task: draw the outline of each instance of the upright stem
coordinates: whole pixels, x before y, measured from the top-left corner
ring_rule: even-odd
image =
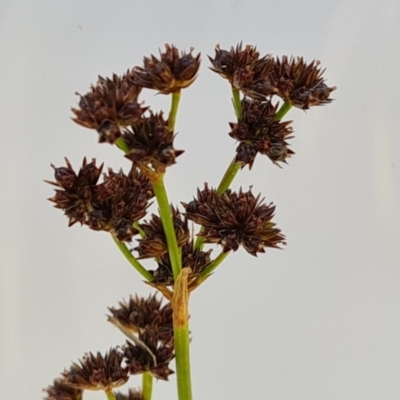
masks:
[[[175,127],[176,117],[178,109],[181,94],[180,91],[172,94],[172,98],[171,107],[168,119],[168,126],[170,131],[174,131]]]
[[[175,232],[172,218],[172,214],[163,180],[163,176],[156,182],[153,182],[153,188],[158,204],[161,218],[167,242],[169,255],[171,262],[172,269],[174,280],[176,280],[181,270],[181,254],[178,246]]]
[[[150,373],[146,372],[144,372],[142,376],[142,392],[143,400],[151,400],[152,395],[153,381],[153,377]]]
[[[117,239],[114,235],[111,235],[114,241],[122,253],[132,266],[148,281],[153,281],[153,277],[151,273],[145,269],[141,263],[135,258],[125,244]]]
[[[283,104],[278,111],[275,117],[276,120],[279,121],[281,120],[292,107],[292,105],[288,102],[284,102]]]
[[[238,120],[240,120],[243,118],[243,114],[241,104],[240,96],[240,92],[239,90],[232,87],[232,89],[233,101],[236,114]]]
[[[234,158],[229,166],[222,179],[217,189],[218,194],[223,194],[230,186],[236,175],[240,170],[242,166],[242,163],[238,162],[235,161],[236,157],[234,157]]]
[[[110,391],[105,391],[105,393],[107,397],[108,400],[116,400],[116,398],[112,390],[108,390]]]

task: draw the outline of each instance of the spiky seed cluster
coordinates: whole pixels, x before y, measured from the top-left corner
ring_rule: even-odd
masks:
[[[129,389],[129,390],[128,394],[124,394],[120,392],[116,392],[115,395],[116,400],[144,400],[143,397],[142,393],[140,391],[133,389]]]
[[[47,393],[45,400],[82,400],[83,390],[76,388],[70,386],[66,384],[59,379],[55,379],[53,383],[54,384],[43,390]]]
[[[326,104],[332,101],[329,97],[331,92],[337,88],[335,87],[330,88],[325,84],[325,80],[322,76],[324,72],[319,66],[321,62],[313,60],[309,65],[304,61],[302,57],[290,58],[283,56],[280,60],[278,57],[275,61],[273,76],[273,81],[279,96],[284,100],[291,103],[294,106],[303,109],[307,109],[313,106]]]
[[[168,252],[167,240],[161,219],[156,215],[153,214],[151,220],[140,223],[140,228],[144,231],[145,235],[144,238],[138,239],[139,244],[135,249],[139,254],[139,259],[151,258],[155,258],[165,254]],[[189,229],[186,218],[183,218],[178,209],[171,206],[173,222],[178,245],[180,247],[181,247],[188,242],[190,234],[189,233]]]
[[[109,321],[117,325],[120,324],[132,333],[142,335],[145,333],[155,335],[157,340],[167,344],[172,345],[173,336],[172,317],[172,308],[170,302],[162,307],[162,301],[158,299],[156,295],[152,295],[147,298],[140,297],[136,295],[130,297],[128,301],[121,301],[118,308],[111,307],[109,310],[111,314]]]
[[[140,106],[137,101],[141,88],[133,83],[133,72],[129,72],[121,78],[114,74],[112,79],[104,78],[99,76],[97,84],[91,87],[91,91],[84,95],[80,95],[79,108],[72,108],[72,111],[75,115],[74,121],[79,124],[85,127],[96,130],[99,134],[99,143],[103,142],[114,143],[121,135],[120,128],[135,124],[141,120],[142,115],[147,109]]]
[[[122,367],[124,355],[121,349],[113,348],[103,356],[100,352],[95,355],[91,353],[86,354],[78,363],[73,363],[69,370],[65,370],[62,374],[62,382],[74,388],[85,390],[103,390],[108,391],[123,385],[129,380],[128,367]]]
[[[200,53],[193,58],[192,52],[195,49],[191,48],[189,53],[181,52],[173,45],[165,44],[165,52],[160,52],[160,59],[152,55],[143,59],[144,67],[135,67],[134,70],[133,82],[138,85],[143,87],[157,90],[161,93],[168,94],[179,91],[191,85],[195,79],[200,66]]]
[[[176,150],[173,146],[175,136],[173,132],[168,129],[168,120],[164,120],[162,112],[155,114],[151,113],[150,117],[142,119],[142,122],[124,131],[123,137],[129,149],[129,153],[125,156],[132,161],[150,180],[157,179],[158,175],[164,173],[167,167],[176,163],[175,159],[184,152],[180,150]]]
[[[247,45],[242,50],[242,42],[235,47],[231,47],[230,51],[220,49],[219,45],[216,46],[214,58],[209,57],[213,67],[209,68],[229,81],[234,88],[240,90],[246,95],[255,99],[263,100],[268,96],[275,95],[276,91],[271,82],[271,74],[274,69],[274,60],[268,55],[261,57],[255,46]]]
[[[65,210],[65,214],[69,219],[69,226],[79,222],[88,226],[94,230],[112,231],[120,241],[130,241],[137,232],[132,225],[146,214],[146,210],[149,205],[149,201],[154,195],[150,181],[133,166],[128,176],[121,171],[116,173],[109,169],[108,174],[104,174],[102,183],[97,184],[103,166],[96,167],[94,158],[89,164],[85,159],[77,175],[66,158],[66,167],[54,168],[56,182],[48,182],[60,188],[55,190],[57,194],[48,200],[55,202],[55,207]]]
[[[154,334],[147,332],[139,336],[139,337],[142,342],[146,344],[147,348],[127,341],[124,351],[125,360],[129,369],[129,373],[133,375],[140,374],[144,372],[150,372],[156,379],[168,380],[169,375],[174,372],[169,367],[170,362],[174,357],[174,350],[173,346],[159,342]]]
[[[290,138],[293,131],[290,126],[291,122],[281,122],[276,120],[276,114],[278,105],[274,105],[269,101],[261,101],[244,98],[241,102],[243,113],[243,118],[236,123],[230,123],[231,130],[229,135],[240,142],[236,150],[236,162],[241,162],[251,168],[256,157],[257,153],[267,155],[273,163],[284,162],[295,153],[288,148],[286,140]]]
[[[188,284],[195,280],[199,275],[211,261],[211,250],[206,252],[199,249],[195,249],[194,242],[191,240],[181,248],[182,260],[182,268],[190,268],[191,271],[188,277]],[[169,286],[174,284],[173,274],[170,259],[168,253],[160,256],[157,269],[148,271],[153,275],[154,279],[152,282],[158,285]]]
[[[198,190],[198,195],[196,199],[187,204],[183,204],[186,210],[186,216],[196,223],[204,226],[204,230],[198,235],[204,238],[206,243],[217,243],[223,246],[224,252],[232,250],[236,251],[241,244],[247,252],[255,256],[259,253],[265,252],[264,247],[270,247],[278,248],[280,244],[284,244],[284,237],[271,221],[274,214],[275,208],[272,204],[268,205],[262,203],[263,199],[260,199],[260,194],[256,197],[252,194],[251,190],[244,192],[240,189],[238,193],[229,190],[223,194],[218,194],[216,190],[211,189],[206,184],[204,190]]]

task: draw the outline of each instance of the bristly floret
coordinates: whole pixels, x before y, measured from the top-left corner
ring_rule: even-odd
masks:
[[[138,390],[133,389],[129,389],[129,390],[128,394],[124,394],[120,392],[116,392],[115,395],[116,400],[144,400],[142,393]]]
[[[181,52],[173,45],[165,44],[165,52],[160,52],[160,60],[152,54],[149,58],[144,56],[143,67],[135,67],[134,72],[133,81],[136,85],[157,90],[163,94],[168,94],[176,92],[191,85],[196,78],[200,65],[200,53],[193,58],[192,52],[195,49],[191,48],[189,53]]]
[[[84,95],[80,95],[79,108],[72,108],[72,112],[76,115],[73,119],[75,122],[85,127],[96,130],[99,134],[99,143],[103,142],[114,143],[121,135],[121,128],[135,124],[141,120],[143,114],[147,108],[142,108],[138,102],[138,97],[142,88],[133,83],[133,79],[134,73],[129,71],[121,78],[114,74],[112,79],[106,78],[99,76],[97,84],[91,87],[91,91]]]
[[[236,150],[236,161],[246,165],[251,169],[257,153],[268,156],[272,162],[278,165],[278,162],[286,162],[286,159],[292,156],[294,152],[288,148],[286,140],[290,139],[293,131],[290,126],[291,122],[283,122],[277,121],[276,116],[278,104],[274,106],[270,101],[261,101],[244,98],[241,103],[243,114],[243,118],[236,123],[230,123],[231,131],[229,135],[240,142]]]
[[[193,241],[191,240],[181,248],[182,260],[182,268],[190,268],[190,273],[188,277],[188,284],[192,283],[211,262],[211,250],[203,251],[195,247]],[[158,258],[158,267],[155,271],[151,270],[150,271],[155,279],[151,282],[157,285],[170,286],[174,284],[174,279],[170,259],[168,254],[164,254]]]
[[[120,241],[130,241],[137,232],[133,227],[133,223],[143,218],[149,205],[149,200],[155,195],[149,181],[136,167],[132,167],[128,176],[121,171],[116,173],[109,169],[107,174],[103,174],[103,183],[97,184],[103,165],[96,167],[94,159],[88,164],[85,157],[82,166],[77,175],[66,158],[67,167],[54,168],[56,182],[48,182],[58,187],[55,195],[49,200],[55,203],[55,207],[63,209],[69,220],[69,226],[79,222],[95,230],[101,230],[113,233]]]
[[[247,193],[241,190],[237,193],[230,190],[221,195],[215,189],[209,189],[206,183],[203,191],[198,190],[198,198],[187,204],[183,203],[188,218],[198,224],[203,225],[204,229],[198,235],[204,238],[205,243],[217,243],[223,246],[225,252],[232,250],[236,251],[241,244],[246,251],[255,256],[259,253],[265,252],[264,247],[270,247],[279,248],[279,244],[285,244],[284,238],[279,229],[275,228],[275,223],[271,222],[276,206],[263,204],[259,194],[256,198],[249,189]]]
[[[168,120],[164,120],[162,112],[157,114],[151,113],[150,117],[144,119],[138,124],[124,131],[123,137],[129,149],[129,153],[125,156],[129,159],[152,181],[157,180],[159,176],[165,172],[166,168],[176,163],[176,158],[184,152],[181,150],[177,150],[173,147],[173,143],[175,136],[173,132],[168,129]]]
[[[79,363],[73,363],[69,370],[65,370],[62,374],[62,382],[74,388],[92,390],[100,390],[109,391],[126,383],[129,378],[128,372],[128,368],[122,366],[124,355],[120,349],[116,348],[112,349],[103,356],[100,352],[95,355],[87,352]]]
[[[246,95],[252,98],[262,100],[276,93],[276,91],[271,82],[270,76],[274,69],[274,60],[269,54],[261,57],[255,46],[247,45],[242,50],[242,42],[235,47],[231,47],[230,51],[220,49],[219,45],[216,46],[214,58],[208,57],[213,66],[210,69],[229,81],[233,88],[240,90]]]
[[[81,389],[74,388],[64,383],[59,379],[55,379],[52,385],[43,390],[47,393],[45,400],[82,400],[83,390]]]
[[[161,218],[154,214],[153,213],[151,220],[141,223],[140,227],[146,235],[142,238],[138,239],[139,245],[134,249],[138,251],[139,256],[138,259],[155,258],[168,253],[167,240]],[[182,216],[178,209],[171,206],[172,216],[178,247],[184,246],[189,240],[190,233],[186,218],[182,218]]]
[[[319,66],[320,62],[315,60],[308,64],[300,57],[295,58],[284,56],[280,60],[278,57],[275,61],[274,70],[272,78],[273,83],[277,90],[280,97],[294,106],[305,110],[313,106],[326,104],[332,101],[329,97],[331,92],[337,89],[334,87],[329,88],[325,83],[325,79],[322,76],[324,72]]]
[[[121,301],[118,308],[111,307],[109,310],[111,314],[107,319],[117,326],[121,325],[133,334],[138,334],[142,335],[146,333],[155,335],[157,340],[165,344],[172,345],[173,337],[172,314],[172,308],[170,302],[162,306],[162,300],[158,300],[157,295],[151,295],[147,298],[136,295],[130,297],[128,301]]]

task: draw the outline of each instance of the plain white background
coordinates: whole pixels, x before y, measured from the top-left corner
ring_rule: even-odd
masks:
[[[294,109],[286,117],[294,120],[295,138],[291,143],[296,154],[282,170],[263,157],[258,157],[251,173],[245,169],[235,181],[233,188],[250,186],[277,205],[276,221],[287,237],[288,245],[283,251],[271,250],[255,259],[242,250],[229,257],[212,278],[191,297],[192,364],[194,399],[350,400],[400,399],[400,177],[399,86],[400,56],[400,4],[397,0],[287,1],[224,0],[116,1],[0,0],[0,85],[1,239],[0,316],[1,332],[0,399],[42,398],[42,391],[64,368],[88,351],[104,351],[124,339],[105,319],[106,309],[135,292],[146,294],[150,291],[118,252],[108,235],[75,226],[68,230],[66,218],[45,199],[52,196],[52,188],[41,180],[52,178],[51,162],[61,166],[66,155],[76,167],[85,155],[116,169],[129,166],[114,147],[97,144],[96,134],[72,123],[70,108],[78,103],[74,91],[85,93],[98,74],[123,73],[169,41],[186,50],[191,46],[202,52],[203,62],[198,80],[183,93],[178,117],[176,147],[187,150],[166,177],[171,202],[189,201],[204,181],[216,185],[234,154],[236,144],[228,135],[228,121],[234,121],[228,84],[207,68],[216,43],[226,48],[239,42],[257,44],[261,53],[302,55],[308,60],[321,59],[328,85],[338,87],[333,104],[304,112]],[[176,399],[174,376],[169,383],[157,382],[153,399]],[[147,91],[143,98],[156,109],[168,109],[170,99]],[[92,393],[86,399],[104,399],[103,393]],[[139,379],[131,378],[131,386],[139,386]]]

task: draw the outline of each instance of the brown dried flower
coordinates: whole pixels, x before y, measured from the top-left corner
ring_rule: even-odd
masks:
[[[139,246],[134,249],[138,251],[139,255],[138,259],[153,258],[166,254],[168,251],[167,241],[162,223],[161,218],[154,214],[153,213],[151,220],[140,224],[141,228],[145,234],[144,238],[138,239]],[[180,248],[188,242],[190,235],[186,217],[184,219],[178,210],[171,206],[173,222],[178,245]]]
[[[83,391],[82,389],[74,388],[66,384],[59,379],[55,379],[52,385],[43,390],[47,393],[45,400],[82,400]]]
[[[229,81],[234,88],[240,90],[246,95],[252,98],[262,100],[276,93],[276,90],[271,82],[270,76],[274,69],[274,59],[268,55],[261,57],[255,46],[247,45],[242,50],[242,43],[239,43],[235,48],[231,47],[230,51],[220,49],[219,45],[216,46],[214,59],[210,57],[209,58],[213,66],[210,69]]]
[[[77,222],[87,225],[94,230],[112,231],[120,241],[130,241],[137,232],[133,227],[133,223],[145,216],[149,201],[155,195],[149,181],[136,167],[132,167],[128,176],[121,171],[115,174],[110,168],[107,174],[103,174],[103,183],[97,184],[103,165],[96,167],[94,158],[90,164],[85,158],[78,174],[76,174],[66,158],[67,167],[54,168],[56,182],[48,182],[60,188],[56,190],[56,195],[48,200],[55,202],[55,207],[65,210],[65,213],[69,219],[69,227]]]
[[[156,379],[168,380],[169,375],[174,372],[169,367],[169,363],[174,357],[174,349],[172,346],[164,344],[159,344],[155,335],[146,333],[142,335],[139,335],[139,339],[147,346],[147,349],[142,346],[127,341],[124,351],[125,359],[129,369],[130,374],[134,375],[143,373],[144,372],[150,372]]]
[[[92,158],[92,162],[88,163],[85,157],[83,160],[82,166],[77,174],[76,174],[67,158],[64,158],[67,166],[57,168],[53,165],[51,165],[55,172],[54,174],[56,182],[45,181],[60,188],[55,190],[56,194],[49,200],[55,203],[55,207],[65,210],[65,214],[69,219],[69,227],[77,222],[84,223],[86,219],[86,214],[90,208],[92,197],[92,191],[100,176],[103,166],[96,167],[96,160]]]
[[[91,91],[83,96],[78,94],[80,97],[79,108],[71,108],[76,117],[72,119],[77,123],[88,128],[97,130],[99,134],[99,143],[103,142],[114,143],[121,135],[120,128],[135,124],[141,120],[142,115],[147,109],[140,106],[137,101],[141,88],[133,83],[134,72],[129,72],[121,78],[114,74],[112,79],[99,77],[96,85],[91,87]]]
[[[108,318],[113,324],[115,320],[131,333],[143,335],[145,333],[156,335],[156,339],[163,343],[172,344],[173,335],[172,318],[172,310],[170,302],[162,307],[162,300],[159,300],[156,295],[152,295],[147,298],[140,297],[136,295],[130,297],[129,301],[123,301],[119,303],[119,308],[110,307],[111,316]]]
[[[193,47],[187,55],[185,52],[180,53],[178,49],[173,45],[165,44],[165,52],[160,52],[160,59],[151,54],[150,58],[144,56],[144,67],[134,67],[133,82],[137,85],[147,88],[158,90],[160,93],[167,94],[178,92],[182,89],[191,85],[195,79],[200,66],[200,52],[196,57],[192,57]]]
[[[150,117],[144,118],[142,122],[124,131],[123,137],[130,151],[126,156],[129,159],[151,180],[157,179],[159,175],[164,173],[167,167],[176,163],[175,159],[184,152],[173,148],[173,141],[175,137],[173,132],[168,129],[168,120],[164,120],[162,112],[157,114],[151,113]]]
[[[221,195],[215,189],[209,189],[206,183],[203,191],[198,190],[198,198],[192,201],[188,204],[183,203],[188,218],[196,223],[204,226],[204,230],[198,234],[203,237],[206,243],[217,243],[223,246],[224,252],[232,250],[236,251],[241,244],[246,251],[255,256],[259,253],[265,252],[264,247],[271,247],[278,248],[280,244],[284,244],[284,237],[271,221],[275,210],[275,206],[262,204],[263,199],[261,199],[259,194],[256,198],[251,191],[245,192],[241,190],[237,193],[230,190]]]
[[[294,152],[288,148],[287,139],[290,139],[293,131],[290,126],[291,122],[281,122],[276,120],[276,116],[278,104],[274,106],[270,101],[261,101],[244,98],[241,103],[243,114],[243,118],[236,123],[230,123],[231,131],[229,135],[241,142],[237,148],[236,162],[240,162],[245,165],[248,164],[251,169],[257,153],[265,154],[270,158],[272,162],[279,165],[278,162],[286,162],[286,159],[292,156]]]
[[[91,353],[86,354],[79,363],[73,363],[69,370],[62,372],[63,378],[62,382],[74,388],[92,390],[100,390],[109,391],[126,383],[129,379],[128,372],[128,368],[121,366],[125,355],[117,348],[112,349],[103,356],[99,353],[95,355]]]
[[[144,400],[142,393],[140,391],[133,389],[129,389],[129,390],[128,394],[124,394],[120,392],[116,392],[115,395],[116,400]]]
[[[331,92],[337,89],[334,87],[329,88],[324,82],[325,80],[322,76],[324,72],[319,66],[321,62],[313,60],[309,65],[304,61],[302,57],[290,58],[283,56],[282,59],[277,58],[275,62],[273,77],[274,86],[276,86],[279,96],[284,100],[291,103],[294,106],[305,110],[312,106],[326,104],[332,101],[329,97]]]
[[[189,284],[196,279],[199,275],[211,261],[211,250],[206,252],[195,248],[193,241],[189,241],[183,246],[181,251],[182,255],[182,268],[190,268],[191,271],[188,277],[188,282]],[[158,267],[155,271],[150,270],[149,272],[153,275],[154,279],[152,283],[159,285],[169,286],[174,284],[174,279],[170,259],[168,254],[164,254],[159,258]]]

